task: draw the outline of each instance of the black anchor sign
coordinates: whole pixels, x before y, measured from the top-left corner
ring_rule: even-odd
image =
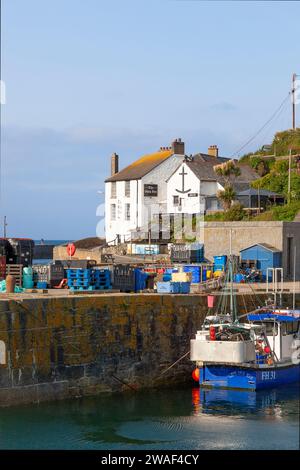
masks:
[[[191,189],[185,190],[184,188],[186,187],[184,186],[185,182],[184,177],[189,173],[185,172],[184,167],[182,169],[182,172],[178,174],[181,175],[182,175],[182,190],[175,189],[177,190],[175,191],[182,194],[187,193],[191,191]]]

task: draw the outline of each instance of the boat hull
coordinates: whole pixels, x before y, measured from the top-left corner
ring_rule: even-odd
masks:
[[[259,390],[271,388],[300,381],[300,365],[296,364],[269,366],[246,366],[234,364],[230,365],[222,364],[205,364],[200,368],[199,383],[201,386],[213,388],[223,388],[245,390]]]

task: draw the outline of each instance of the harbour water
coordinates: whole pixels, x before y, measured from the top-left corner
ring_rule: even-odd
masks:
[[[116,395],[106,395],[90,398],[10,408],[0,408],[0,449],[43,449],[142,450],[158,449],[162,450],[187,449],[199,450],[204,449],[299,449],[299,386],[295,385],[284,388],[263,392],[250,392],[202,390],[189,387],[124,393]]]

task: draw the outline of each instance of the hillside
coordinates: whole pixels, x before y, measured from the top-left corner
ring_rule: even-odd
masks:
[[[300,211],[300,127],[295,130],[288,130],[276,133],[271,145],[266,148],[263,147],[254,152],[247,154],[240,158],[239,162],[249,166],[257,172],[258,178],[250,184],[252,187],[271,191],[284,196],[286,203],[284,206],[273,206],[268,208],[268,210],[258,215],[247,216],[243,210],[236,205],[230,209],[227,213],[220,212],[206,217],[206,220],[279,220],[293,221]],[[288,156],[291,148],[292,152],[291,179],[290,194],[288,190],[289,160]]]
[[[271,144],[270,143],[270,148],[264,149],[264,146],[254,152],[251,152],[242,156],[239,161],[242,163],[249,163],[252,156],[258,156],[284,156],[289,154],[289,149],[292,148],[293,149],[292,154],[300,153],[300,128],[296,128],[295,130],[289,129],[290,130],[281,131],[276,133]]]

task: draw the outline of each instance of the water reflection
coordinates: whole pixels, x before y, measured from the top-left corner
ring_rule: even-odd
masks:
[[[290,386],[286,388],[260,392],[244,392],[224,390],[210,390],[191,388],[152,390],[115,395],[111,395],[30,406],[0,409],[0,448],[17,449],[188,449],[222,449],[297,448],[299,441],[299,388]]]
[[[293,385],[293,386],[277,388],[272,390],[258,391],[257,392],[219,389],[208,389],[196,387],[192,389],[192,402],[195,415],[207,414],[225,416],[231,416],[240,417],[259,414],[279,420],[285,416],[289,416],[291,411],[296,412],[299,405],[299,385]]]

